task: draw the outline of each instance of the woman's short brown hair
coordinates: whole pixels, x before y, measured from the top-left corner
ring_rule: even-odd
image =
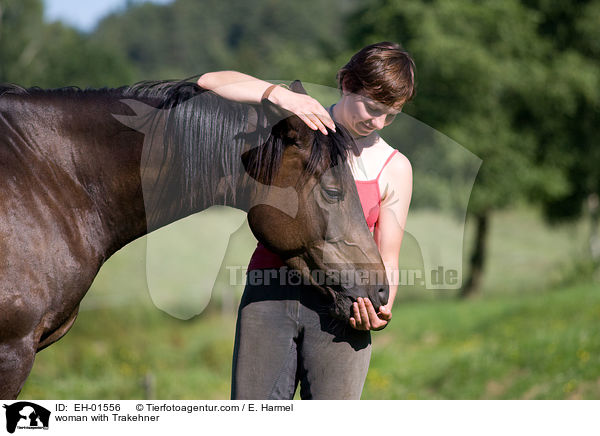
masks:
[[[347,64],[338,71],[337,78],[339,87],[344,91],[352,93],[359,93],[371,99],[391,107],[401,106],[413,98],[415,91],[415,63],[409,54],[399,44],[391,42],[379,42],[365,47],[353,56]]]

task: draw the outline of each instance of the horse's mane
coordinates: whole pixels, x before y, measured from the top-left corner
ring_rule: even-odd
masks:
[[[20,86],[19,85],[2,83],[1,85],[0,83],[0,96],[4,95],[5,94],[27,94],[27,89]]]
[[[156,187],[162,192],[147,207],[148,212],[161,210],[160,204],[169,196],[176,195],[185,203],[180,205],[188,210],[198,210],[214,204],[219,194],[221,202],[235,203],[236,186],[242,176],[240,155],[246,151],[245,168],[248,173],[265,184],[270,184],[280,168],[286,143],[280,135],[271,135],[271,126],[267,122],[261,105],[254,106],[230,101],[200,87],[194,82],[185,79],[180,81],[146,81],[118,88],[84,89],[69,87],[55,89],[23,88],[16,85],[0,85],[0,95],[11,94],[36,96],[41,94],[72,97],[89,95],[108,96],[123,100],[130,99],[140,100],[158,109],[154,114],[162,114],[164,124],[156,134],[162,135],[163,146],[161,171],[156,180]],[[353,141],[345,129],[338,125],[335,132],[331,132],[326,136],[318,131],[313,133],[313,145],[302,179],[313,175],[322,167],[325,157],[334,169],[346,160]],[[252,106],[257,113],[257,128],[249,134],[248,124]],[[146,144],[156,145],[156,141],[146,139]],[[217,192],[218,182],[224,183]],[[248,150],[248,144],[256,145]],[[197,198],[202,204],[194,204]]]
[[[119,88],[123,99],[138,99],[145,101],[160,110],[162,125],[154,132],[162,137],[162,157],[161,172],[156,179],[156,187],[162,192],[156,199],[158,204],[150,204],[150,210],[161,210],[159,204],[175,193],[183,202],[183,208],[189,210],[198,210],[215,204],[220,196],[220,203],[233,204],[236,200],[236,187],[241,176],[241,163],[239,158],[245,147],[249,137],[246,133],[250,109],[249,105],[229,101],[220,97],[214,93],[201,88],[194,83],[185,81],[154,81],[137,83],[129,87]],[[146,139],[146,144],[157,145],[155,141]],[[147,150],[148,154],[153,150]]]

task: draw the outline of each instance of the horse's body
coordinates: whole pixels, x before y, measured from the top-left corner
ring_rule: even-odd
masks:
[[[229,103],[190,84],[161,84],[111,90],[25,90],[15,87],[0,87],[0,301],[0,398],[16,398],[33,364],[35,353],[63,336],[75,320],[79,304],[103,263],[116,251],[141,235],[213,205],[225,204],[249,211],[249,221],[255,236],[306,276],[312,269],[331,269],[331,261],[347,269],[361,265],[384,271],[377,250],[366,226],[358,198],[339,141],[348,139],[314,133],[292,118],[280,122],[264,145],[261,137],[261,112],[249,110],[248,106]],[[331,296],[333,314],[347,320],[351,301],[359,296],[368,297],[378,306],[387,300],[387,291],[379,285],[316,286],[322,292]],[[334,219],[335,210],[322,204],[315,194],[321,189],[339,191],[341,197],[328,202],[339,208],[344,218]],[[297,195],[291,214],[281,198],[264,190],[264,185],[275,186],[280,194],[292,188]],[[142,115],[132,101],[160,110]],[[257,113],[258,129],[252,134],[252,113]],[[260,147],[250,148],[248,138],[259,140]],[[199,96],[207,97],[204,102],[190,103]],[[324,252],[335,260],[323,261]],[[212,130],[217,119],[222,127]],[[201,144],[209,137],[210,147]],[[348,254],[355,245],[360,249]]]

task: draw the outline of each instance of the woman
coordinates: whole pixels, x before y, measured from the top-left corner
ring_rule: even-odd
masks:
[[[359,399],[367,372],[371,353],[370,331],[383,329],[392,318],[391,310],[397,292],[399,253],[412,190],[412,170],[407,158],[392,148],[376,132],[388,125],[414,95],[414,61],[397,43],[383,42],[364,47],[337,73],[341,93],[339,101],[327,110],[313,98],[238,72],[226,71],[207,73],[199,78],[198,85],[212,90],[223,97],[235,101],[256,104],[266,98],[276,105],[300,117],[310,128],[327,134],[327,128],[335,130],[334,120],[349,130],[356,140],[357,149],[349,159],[367,222],[379,249],[390,284],[389,302],[376,311],[369,299],[359,299],[354,304],[349,328],[334,329],[317,292],[297,286],[273,284],[267,286],[248,284],[244,292],[238,316],[233,366],[232,399],[292,399],[299,382],[303,399]],[[283,265],[278,257],[259,244],[250,262],[249,269],[276,269]]]

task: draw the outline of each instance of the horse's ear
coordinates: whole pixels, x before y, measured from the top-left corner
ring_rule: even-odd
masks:
[[[281,137],[285,137],[292,142],[296,142],[304,129],[308,129],[305,123],[297,116],[291,112],[287,111],[276,105],[267,99],[263,99],[261,102],[267,124],[272,129],[272,133]],[[290,84],[290,90],[296,93],[307,94],[307,93],[299,80],[296,80]]]
[[[288,118],[288,127],[295,132],[296,136],[299,130],[303,129],[307,129],[306,125],[297,115],[292,117]],[[300,80],[294,80],[290,85],[290,90],[296,93],[308,95]]]
[[[290,88],[293,92],[307,95],[308,94],[306,90],[304,88],[300,80],[296,80],[291,83]]]
[[[273,103],[267,99],[263,99],[261,102],[269,125],[273,126],[280,121],[289,117],[294,114],[281,108]],[[300,80],[294,80],[290,85],[289,89],[294,92],[300,94],[309,95],[305,89],[302,84]]]
[[[263,99],[261,103],[268,125],[272,127],[278,123],[282,120],[289,117],[293,114],[287,111],[276,105],[267,99]]]
[[[262,101],[263,110],[269,127],[273,133],[282,137],[287,137],[290,141],[295,141],[298,139],[299,131],[303,129],[306,125],[299,117],[290,112],[283,109],[266,99]]]

